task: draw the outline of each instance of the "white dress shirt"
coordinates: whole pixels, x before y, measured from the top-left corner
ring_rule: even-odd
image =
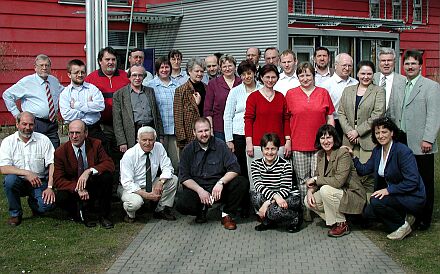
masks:
[[[46,94],[46,85],[45,81],[35,73],[36,74],[29,75],[23,78],[4,92],[2,96],[6,106],[13,116],[16,117],[20,112],[16,104],[17,100],[21,99],[21,108],[23,111],[27,111],[33,114],[38,118],[49,119],[49,107],[48,98]],[[55,114],[58,110],[59,96],[64,87],[59,83],[58,79],[51,75],[49,75],[47,79],[55,108]]]
[[[284,96],[286,95],[287,91],[293,88],[300,86],[300,83],[296,74],[295,72],[292,76],[288,76],[283,72],[282,72],[279,79],[275,85],[274,88],[274,90],[281,92]]]
[[[101,116],[100,112],[105,109],[104,99],[100,90],[92,84],[85,82],[80,86],[78,87],[71,84],[66,87],[61,94],[59,99],[60,111],[65,123],[69,123],[76,119],[80,119],[87,125],[92,125],[99,121]],[[71,104],[72,100],[74,103],[72,108]]]
[[[0,166],[13,166],[22,169],[34,172],[41,178],[45,178],[48,173],[48,166],[54,163],[54,148],[48,137],[41,133],[33,132],[31,137],[26,144],[19,136],[19,132],[15,132],[15,133],[5,138],[2,142],[0,148]]]
[[[334,119],[338,119],[338,114],[337,114],[339,106],[339,102],[343,92],[346,87],[358,84],[358,80],[355,79],[351,77],[348,77],[346,81],[341,78],[335,73],[334,73],[332,77],[330,77],[327,81],[326,80],[322,86],[324,88],[328,91],[331,97],[333,104],[335,108],[335,112],[333,113],[334,117]]]
[[[393,71],[390,75],[386,76],[385,82],[386,80],[386,109],[388,109],[389,101],[392,90],[392,86],[394,77],[394,73]],[[382,73],[380,73],[380,77],[378,85],[381,86],[382,81],[383,77],[385,77]]]
[[[328,67],[327,66],[327,71],[326,73],[322,75],[318,73],[316,67],[315,70],[315,86],[322,87],[325,81],[326,81],[331,78],[330,68]]]
[[[136,145],[126,151],[121,160],[120,163],[121,183],[124,190],[131,193],[135,192],[146,186],[146,153],[141,149],[139,142]],[[150,152],[151,173],[153,182],[157,175],[157,172],[160,166],[162,172],[160,176],[161,179],[171,179],[174,171],[170,160],[162,144],[156,141],[153,148]]]

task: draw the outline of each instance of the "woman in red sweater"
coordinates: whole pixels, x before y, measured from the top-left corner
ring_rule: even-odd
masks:
[[[262,67],[259,74],[259,80],[263,83],[263,87],[249,96],[246,102],[246,108],[244,117],[245,123],[246,148],[248,169],[250,172],[250,165],[252,161],[263,157],[261,149],[259,145],[262,136],[267,133],[274,133],[280,136],[285,136],[281,140],[281,146],[277,154],[281,157],[289,157],[291,151],[289,119],[289,115],[287,112],[287,106],[286,101],[282,93],[274,90],[273,87],[279,79],[279,73],[276,66],[269,64]],[[254,191],[254,185],[251,181],[250,189]]]

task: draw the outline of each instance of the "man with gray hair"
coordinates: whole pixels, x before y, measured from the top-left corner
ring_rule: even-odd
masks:
[[[406,78],[400,74],[394,72],[396,55],[394,49],[390,48],[381,48],[378,53],[377,58],[379,65],[379,72],[375,72],[373,79],[373,83],[382,87],[383,87],[386,93],[386,109],[388,109],[390,98],[393,91],[398,90],[404,90],[406,83]]]
[[[58,112],[59,96],[64,87],[59,82],[57,78],[51,75],[51,60],[47,55],[41,54],[36,57],[34,66],[35,74],[26,76],[5,91],[2,96],[8,110],[15,117],[19,116],[20,111],[15,103],[21,99],[21,110],[31,112],[35,117],[34,131],[45,134],[51,141],[56,149],[60,144],[58,133],[58,124],[56,118]]]
[[[145,201],[158,201],[158,204],[153,215],[154,218],[168,220],[177,220],[171,211],[177,189],[177,178],[173,173],[173,167],[162,144],[156,141],[157,133],[152,127],[145,126],[138,129],[138,143],[133,147],[127,150],[120,163],[121,167],[121,184],[118,189],[118,193],[123,203],[123,207],[127,214],[124,218],[125,222],[132,223],[135,221],[136,211],[141,208]],[[159,176],[158,173],[159,168],[161,172]]]
[[[327,80],[323,83],[322,87],[328,90],[335,108],[334,116],[335,122],[335,127],[341,140],[343,136],[343,132],[339,122],[338,116],[337,111],[338,113],[339,102],[341,98],[343,92],[346,87],[358,84],[358,81],[350,76],[352,72],[353,68],[353,60],[351,56],[346,53],[339,53],[335,58],[335,73]]]
[[[17,132],[5,138],[2,142],[0,148],[0,172],[5,175],[4,180],[4,187],[6,196],[8,201],[10,217],[7,222],[10,226],[17,226],[21,224],[23,212],[20,197],[24,196],[28,196],[28,203],[34,215],[38,215],[54,207],[55,195],[52,189],[53,185],[54,159],[54,149],[52,144],[48,138],[44,134],[33,132],[35,116],[29,112],[24,111],[18,114],[16,118],[16,122]]]

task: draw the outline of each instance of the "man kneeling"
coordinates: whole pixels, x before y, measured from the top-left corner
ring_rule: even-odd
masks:
[[[178,199],[176,207],[177,211],[183,214],[196,216],[195,223],[202,223],[207,222],[206,216],[208,208],[215,202],[222,202],[224,205],[222,212],[222,223],[226,229],[232,230],[236,229],[236,224],[229,214],[235,213],[241,202],[244,195],[248,195],[246,185],[246,181],[243,177],[239,176],[240,167],[234,154],[230,151],[225,142],[211,136],[211,123],[205,118],[201,117],[195,121],[193,131],[196,139],[187,145],[184,149],[181,156],[179,170],[179,182],[183,184],[184,188]]]
[[[157,137],[157,132],[151,127],[145,126],[138,129],[138,143],[133,147],[126,151],[120,163],[121,177],[121,185],[118,189],[118,193],[123,203],[123,207],[127,214],[124,218],[124,222],[133,223],[135,220],[135,213],[144,204],[144,200],[159,201],[159,202],[152,217],[159,219],[172,220],[176,220],[175,216],[171,212],[177,188],[177,177],[173,175],[173,168],[170,160],[162,144],[155,141]],[[160,177],[156,177],[158,173],[159,167],[161,171]]]

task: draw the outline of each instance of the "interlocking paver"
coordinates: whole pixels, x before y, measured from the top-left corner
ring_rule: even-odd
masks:
[[[150,220],[119,258],[114,263],[107,273],[263,273],[405,273],[402,269],[388,256],[376,246],[360,231],[354,231],[350,234],[341,238],[328,238],[326,229],[318,218],[298,233],[290,234],[281,229],[261,232],[254,231],[254,227],[257,223],[249,219],[238,223],[238,229],[234,231],[226,231],[220,224],[219,218],[210,214],[208,223],[200,225],[194,223],[192,217],[178,215],[178,221],[172,222]]]

